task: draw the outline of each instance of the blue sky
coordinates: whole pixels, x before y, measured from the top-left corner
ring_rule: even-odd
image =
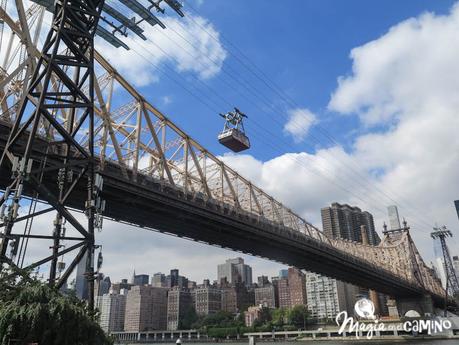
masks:
[[[261,124],[277,135],[283,136],[280,124],[270,117],[274,116],[283,124],[288,106],[244,67],[238,58],[251,67],[251,61],[260,69],[300,107],[305,107],[317,114],[327,130],[347,148],[357,134],[365,129],[360,126],[357,118],[340,116],[326,109],[331,95],[336,88],[338,76],[350,74],[352,64],[349,55],[351,49],[381,36],[394,24],[427,11],[443,14],[448,12],[454,1],[310,1],[292,0],[284,2],[248,1],[215,1],[204,1],[201,6],[191,1],[191,12],[207,18],[221,35],[223,44],[229,53],[223,65],[223,71],[214,77],[199,83],[192,73],[178,73],[172,77],[200,96],[194,97],[168,77],[160,74],[160,82],[141,88],[147,94],[151,94],[153,103],[156,97],[168,96],[171,100],[171,104],[158,104],[166,114],[196,139],[216,154],[222,154],[227,150],[216,143],[215,136],[222,127],[221,119],[215,114],[213,108],[227,111],[229,106],[223,98],[246,112],[250,116],[245,128],[251,136],[252,144],[251,154],[263,161],[279,154],[262,141],[270,136],[252,133],[259,129],[253,122]],[[228,88],[222,79],[234,81],[229,75],[233,75],[236,79],[243,78],[259,89],[266,98],[271,99],[271,103],[254,96],[243,97],[234,88]],[[298,144],[286,136],[284,140],[296,150],[311,150],[316,144],[312,139]],[[212,100],[212,110],[199,100],[208,97]],[[210,131],[201,131],[203,122]],[[293,151],[284,144],[282,150]],[[208,89],[213,88],[219,97]],[[172,68],[175,63],[167,62]],[[188,44],[185,49],[193,49]],[[320,131],[317,136],[322,140]],[[267,113],[262,112],[267,107]]]

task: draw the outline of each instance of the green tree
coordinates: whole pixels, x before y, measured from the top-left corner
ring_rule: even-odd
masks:
[[[198,320],[198,316],[197,315],[194,307],[190,305],[184,312],[183,318],[180,320],[179,325],[179,329],[192,329]]]
[[[75,297],[63,295],[59,290],[50,287],[36,280],[30,278],[26,272],[20,272],[20,278],[14,278],[4,275],[0,276],[0,345],[7,345],[11,343],[24,344],[35,342],[41,345],[81,345],[85,344],[108,345],[113,343],[106,335],[96,321],[97,315],[89,312],[86,304],[80,301]]]
[[[273,325],[277,328],[284,326],[285,323],[288,322],[288,309],[284,308],[278,308],[276,309],[272,309],[271,312],[271,317]]]
[[[305,328],[307,324],[310,317],[310,314],[305,305],[298,305],[293,307],[293,308],[289,310],[288,315],[289,324],[293,325],[298,328]]]
[[[264,306],[261,310],[260,317],[261,318],[259,318],[262,323],[267,323],[271,321],[272,320],[271,311],[269,308],[265,307]]]
[[[233,314],[229,312],[224,311],[220,311],[214,314],[205,316],[201,322],[201,327],[219,327],[223,328],[232,327],[237,327],[242,325],[240,319]]]

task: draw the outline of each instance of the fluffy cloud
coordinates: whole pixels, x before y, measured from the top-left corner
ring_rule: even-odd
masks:
[[[351,157],[339,147],[320,150],[313,155],[305,152],[297,153],[287,153],[264,162],[259,161],[249,155],[239,155],[229,154],[222,157],[223,161],[251,180],[260,187],[303,217],[321,228],[320,209],[334,201],[345,202],[350,202],[351,195],[337,183],[341,182],[350,188],[356,189],[358,185],[348,179],[348,173],[342,168],[342,164],[350,164]]]
[[[309,130],[317,121],[316,117],[310,110],[303,108],[299,108],[295,109],[292,109],[288,111],[289,118],[287,122],[284,126],[284,132],[290,134],[296,143],[303,141],[307,135]]]
[[[449,15],[442,16],[426,13],[417,18],[408,19],[391,28],[384,36],[352,50],[350,56],[353,60],[352,75],[339,79],[339,86],[333,95],[329,104],[329,109],[345,114],[357,113],[365,124],[374,125],[389,121],[418,117],[429,112],[432,116],[446,108],[456,106],[459,101],[456,96],[459,85],[459,79],[453,71],[459,54],[459,6],[455,5]]]
[[[454,71],[459,54],[459,6],[455,5],[448,15],[437,15],[426,13],[417,18],[412,18],[393,27],[382,37],[352,50],[353,72],[350,76],[339,79],[339,85],[329,102],[329,108],[344,114],[357,114],[365,126],[377,126],[388,129],[361,136],[356,140],[354,156],[364,169],[383,172],[377,178],[384,188],[416,207],[418,217],[426,219],[432,223],[436,221],[457,229],[457,219],[451,202],[459,197],[456,185],[459,172],[459,137],[456,132],[459,127],[458,107],[459,77]]]
[[[117,49],[100,38],[96,38],[98,50],[126,77],[137,86],[143,86],[158,80],[159,73],[156,67],[169,62],[173,63],[177,71],[194,73],[201,79],[208,79],[219,73],[228,54],[219,39],[219,33],[207,19],[187,13],[183,19],[170,16],[161,17],[161,21],[167,26],[164,30],[157,25],[153,27],[147,24],[143,24],[144,34],[149,40],[145,41],[129,31],[129,36],[121,39],[132,49],[128,51],[122,48]]]

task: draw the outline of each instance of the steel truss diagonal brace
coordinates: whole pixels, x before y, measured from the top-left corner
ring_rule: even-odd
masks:
[[[51,255],[30,265],[32,267],[51,260],[49,283],[53,286],[56,282],[56,268],[57,258],[65,252],[69,252],[82,246],[88,251],[86,268],[89,290],[89,307],[94,308],[93,283],[94,269],[93,258],[94,254],[95,202],[97,191],[95,187],[94,136],[94,39],[104,0],[57,0],[55,4],[53,22],[36,65],[28,88],[21,104],[0,161],[0,166],[11,166],[14,179],[11,196],[3,199],[10,204],[9,211],[3,223],[3,237],[0,248],[0,261],[2,269],[10,261],[7,257],[7,247],[15,223],[18,219],[18,210],[24,188],[30,188],[39,194],[39,198],[56,210],[56,218],[53,233],[54,242]],[[84,172],[83,182],[87,185],[87,195],[84,207],[87,223],[83,224],[71,214],[66,204],[69,194],[73,193],[75,184],[67,178],[74,173]],[[52,155],[34,156],[32,149],[36,141],[39,128],[42,123],[46,124],[53,134],[53,139],[49,141],[47,153],[59,154],[65,159],[58,161],[51,159]],[[85,239],[63,251],[59,251],[63,220],[68,221]],[[57,284],[62,284],[62,278],[67,278],[85,252],[80,252]],[[89,139],[85,148],[75,139],[87,132]],[[27,24],[22,20],[21,25],[23,31]],[[59,142],[59,149],[54,144]],[[36,52],[30,51],[31,56]]]

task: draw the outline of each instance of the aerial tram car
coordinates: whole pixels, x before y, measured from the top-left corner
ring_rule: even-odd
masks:
[[[223,130],[218,136],[218,142],[228,148],[234,152],[240,152],[246,150],[250,147],[250,143],[249,139],[246,135],[243,123],[243,119],[248,117],[237,108],[234,108],[234,111],[230,111],[225,114],[220,113],[220,116],[224,118],[225,122]]]

